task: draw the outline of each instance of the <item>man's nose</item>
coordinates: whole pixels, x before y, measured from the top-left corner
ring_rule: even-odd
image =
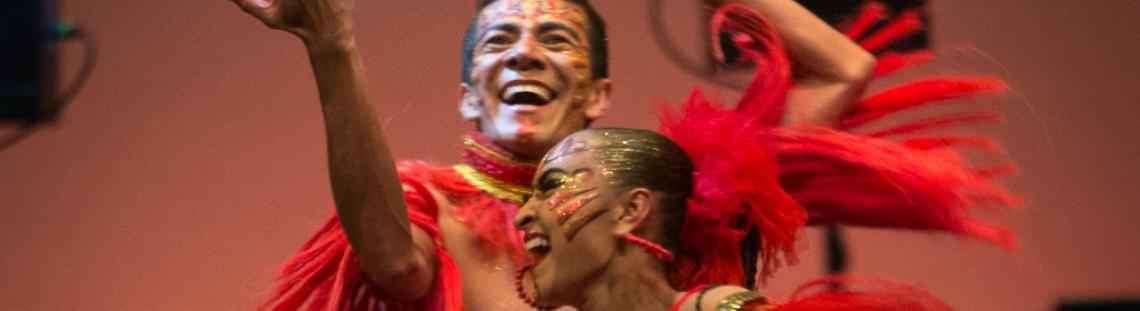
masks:
[[[513,70],[519,71],[534,70],[539,70],[543,69],[543,63],[541,59],[541,55],[539,49],[536,45],[537,44],[533,38],[528,37],[514,44],[508,55],[507,66]]]

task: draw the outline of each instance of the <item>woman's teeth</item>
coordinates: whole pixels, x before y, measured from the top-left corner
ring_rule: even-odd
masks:
[[[549,240],[542,238],[533,238],[526,241],[525,245],[525,249],[529,252],[530,251],[534,251],[542,249],[549,249],[550,245]]]

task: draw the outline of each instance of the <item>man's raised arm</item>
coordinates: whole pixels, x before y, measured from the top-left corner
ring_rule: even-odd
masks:
[[[398,175],[393,157],[383,136],[379,122],[368,96],[364,67],[354,39],[353,28],[354,0],[233,0],[246,12],[262,21],[267,27],[292,33],[304,42],[316,80],[326,128],[331,185],[340,221],[364,271],[387,296],[396,299],[416,300],[427,295],[430,291],[437,259],[430,239],[424,231],[410,224],[403,188]]]
[[[739,3],[751,7],[771,22],[785,43],[791,63],[796,86],[791,90],[781,124],[786,125],[814,125],[834,127],[843,115],[861,96],[875,64],[873,56],[793,0],[704,0],[707,5],[718,6],[728,3]]]

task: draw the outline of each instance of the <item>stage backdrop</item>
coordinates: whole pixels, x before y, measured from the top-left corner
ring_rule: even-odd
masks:
[[[267,30],[228,1],[62,1],[62,15],[98,36],[102,54],[91,81],[54,124],[0,154],[0,310],[249,310],[265,294],[271,268],[291,254],[326,218],[331,208],[321,120],[314,85],[300,41],[284,33]],[[941,54],[957,61],[926,66],[909,74],[992,73],[1006,77],[1015,91],[1005,100],[991,101],[1010,117],[1005,125],[985,128],[1004,144],[1023,172],[1008,184],[1026,198],[1026,208],[1005,219],[1021,231],[1022,250],[1018,254],[937,234],[903,234],[874,230],[849,230],[854,272],[883,275],[923,285],[961,310],[1049,310],[1058,299],[1091,299],[1140,296],[1140,243],[1139,141],[1140,99],[1136,34],[1140,2],[1132,0],[1074,1],[1047,0],[1027,1],[939,0],[929,3],[932,17],[931,40]],[[459,161],[460,135],[474,126],[461,121],[456,111],[460,41],[473,1],[402,1],[359,1],[358,32],[379,113],[397,156],[449,163]],[[656,127],[649,114],[651,99],[679,100],[699,81],[671,65],[651,40],[644,0],[594,1],[609,22],[616,104],[599,126]],[[783,270],[768,288],[777,298],[786,296],[793,286],[822,272],[820,233],[809,230],[801,266]],[[694,58],[704,37],[696,26],[695,3],[670,0],[670,31]],[[63,77],[74,76],[82,47],[64,43]],[[736,100],[736,92],[724,91],[725,99]]]

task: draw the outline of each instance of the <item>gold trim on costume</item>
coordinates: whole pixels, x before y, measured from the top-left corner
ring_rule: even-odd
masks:
[[[737,292],[729,296],[719,302],[714,310],[719,311],[737,311],[754,300],[759,299],[763,299],[765,305],[758,310],[766,310],[772,307],[767,302],[767,298],[761,293],[753,291]]]
[[[527,168],[537,168],[536,163],[524,162],[511,158],[487,147],[480,144],[471,138],[464,139],[464,144],[479,151],[484,154],[488,155],[512,165]]]
[[[464,164],[459,164],[452,167],[473,186],[486,192],[499,199],[518,204],[523,204],[525,196],[531,193],[531,189],[527,187],[506,182],[494,178],[494,177],[481,173],[471,166]]]

